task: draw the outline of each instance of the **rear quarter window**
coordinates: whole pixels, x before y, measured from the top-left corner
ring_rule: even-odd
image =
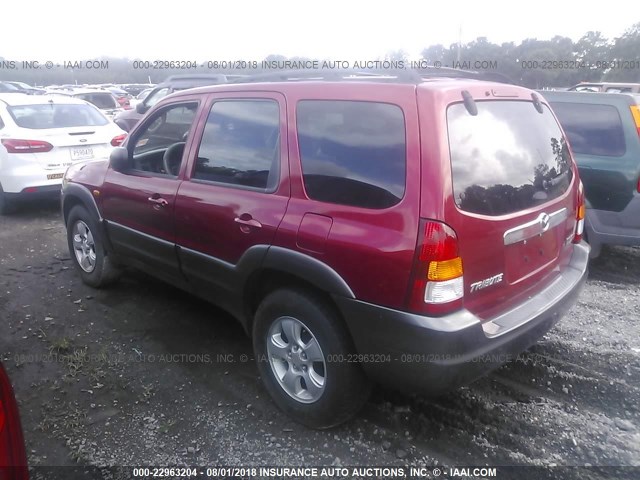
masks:
[[[297,122],[299,143],[305,189],[309,198],[318,201],[375,209],[388,208],[398,203],[404,196],[406,179],[406,156],[405,125],[403,112],[398,106],[376,102],[308,100],[299,102],[297,108]]]
[[[457,206],[464,211],[492,216],[503,215],[530,208],[557,198],[567,191],[572,179],[572,163],[567,144],[556,121],[548,108],[543,105],[543,114],[538,113],[530,101],[500,101],[477,101],[478,115],[471,115],[462,103],[449,106],[447,116],[454,196]]]
[[[569,140],[571,147],[575,153],[600,156],[619,157],[625,154],[626,150],[622,120],[616,107],[610,105],[561,102],[551,102],[552,107],[562,126]]]

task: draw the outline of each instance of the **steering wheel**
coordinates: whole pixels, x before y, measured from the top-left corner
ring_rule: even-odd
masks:
[[[163,158],[163,166],[166,173],[176,176],[178,175],[183,154],[185,145],[185,142],[178,142],[169,146],[164,153]]]

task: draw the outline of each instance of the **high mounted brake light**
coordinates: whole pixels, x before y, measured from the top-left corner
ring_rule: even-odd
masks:
[[[457,236],[451,227],[443,223],[429,220],[421,220],[419,230],[420,234],[415,256],[407,308],[414,313],[433,315],[442,315],[462,307],[463,287],[463,265],[459,253]]]

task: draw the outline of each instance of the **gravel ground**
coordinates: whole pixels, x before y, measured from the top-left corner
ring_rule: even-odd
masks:
[[[607,249],[592,265],[589,280],[577,306],[537,345],[510,364],[469,386],[437,399],[414,398],[378,388],[361,414],[349,424],[326,432],[311,431],[288,420],[269,399],[259,380],[249,341],[238,324],[225,313],[178,290],[133,271],[112,288],[98,291],[83,285],[73,269],[56,203],[27,206],[11,217],[0,217],[0,311],[3,321],[0,354],[14,384],[20,405],[30,465],[341,465],[419,465],[640,466],[640,249],[622,248]],[[605,478],[610,474],[592,471],[579,478]],[[640,478],[640,469],[626,471],[633,478]]]

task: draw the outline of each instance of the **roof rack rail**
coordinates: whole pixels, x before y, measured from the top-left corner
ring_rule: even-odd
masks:
[[[222,74],[196,73],[192,74],[182,74],[172,75],[168,77],[160,83],[180,81],[197,80],[201,79],[206,80],[215,79],[225,81],[228,76]]]
[[[424,79],[435,78],[452,78],[473,79],[513,84],[514,82],[505,75],[498,72],[488,71],[477,71],[465,70],[447,67],[429,67],[425,69],[414,70]]]
[[[296,70],[285,70],[249,75],[243,78],[233,79],[230,83],[284,82],[290,81],[291,82],[309,80],[336,81],[367,79],[394,81],[405,83],[418,83],[422,81],[420,77],[413,70],[407,69],[387,69],[383,70],[377,69],[300,69]]]
[[[287,82],[311,80],[328,81],[371,80],[402,83],[409,83],[418,84],[428,79],[441,78],[456,78],[473,79],[514,84],[509,78],[497,72],[482,72],[462,70],[444,67],[438,68],[432,67],[421,69],[305,69],[274,71],[246,76],[241,78],[230,79],[229,83]]]

